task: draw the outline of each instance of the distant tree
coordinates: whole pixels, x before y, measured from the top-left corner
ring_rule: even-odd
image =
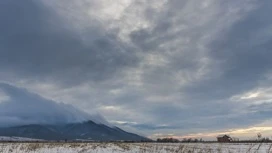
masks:
[[[259,133],[257,135],[257,140],[259,140],[260,141],[262,137],[262,135],[263,134]]]
[[[262,142],[270,142],[270,140],[267,136],[266,138],[262,138]]]
[[[184,138],[183,137],[182,142],[197,142],[201,140],[189,138]]]
[[[162,138],[160,139],[161,138],[157,139],[157,142],[173,142],[171,143],[179,142],[179,140],[178,139],[170,138]]]

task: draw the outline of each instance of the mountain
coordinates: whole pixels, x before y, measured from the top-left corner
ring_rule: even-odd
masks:
[[[0,136],[12,137],[20,137],[36,139],[53,140],[62,140],[66,139],[69,140],[84,139],[98,141],[130,140],[135,141],[144,140],[148,140],[148,139],[138,135],[124,131],[112,125],[101,115],[97,113],[89,113],[82,111],[71,105],[54,101],[50,99],[47,99],[35,93],[29,92],[28,90],[4,83],[0,83],[0,95],[4,95],[4,97],[9,97],[0,102]]]
[[[104,125],[105,124],[98,124],[92,121],[87,121],[80,123],[74,123],[58,125],[48,125],[34,124],[21,126],[9,127],[4,127],[0,128],[0,136],[6,136],[23,137],[35,139],[52,140],[65,140],[63,139],[72,140],[82,140],[105,141],[115,141],[119,140],[134,141],[140,141],[144,140],[145,141],[150,139],[131,133],[127,132],[117,127]]]

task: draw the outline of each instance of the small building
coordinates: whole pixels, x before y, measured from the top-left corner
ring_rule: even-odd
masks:
[[[232,141],[232,139],[229,135],[223,134],[225,135],[221,135],[217,136],[217,141],[220,142],[228,142]]]

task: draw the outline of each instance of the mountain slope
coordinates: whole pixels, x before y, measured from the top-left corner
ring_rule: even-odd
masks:
[[[124,131],[119,128],[115,127],[110,127],[102,124],[98,124],[92,121],[86,121],[88,122],[78,123],[67,124],[59,125],[26,125],[22,126],[10,127],[0,128],[0,136],[7,136],[24,137],[36,139],[53,140],[65,140],[63,139],[74,140],[79,139],[99,141],[109,141],[124,140],[135,141],[148,140],[147,138],[131,133]]]

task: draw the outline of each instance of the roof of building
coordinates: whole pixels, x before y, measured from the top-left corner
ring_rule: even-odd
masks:
[[[230,138],[230,136],[225,134],[221,134],[223,135],[218,135],[217,138],[227,137]]]

